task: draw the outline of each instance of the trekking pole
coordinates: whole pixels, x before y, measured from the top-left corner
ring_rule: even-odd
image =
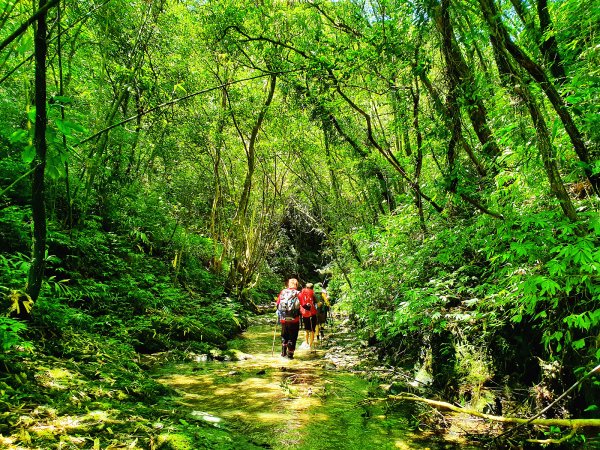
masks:
[[[274,355],[274,349],[276,333],[277,326],[277,322],[275,322],[275,324],[273,334],[272,351],[272,358]]]

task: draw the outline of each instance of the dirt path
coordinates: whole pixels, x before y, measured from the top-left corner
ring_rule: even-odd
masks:
[[[345,350],[344,342],[352,338],[342,333],[330,334],[314,353],[298,348],[295,360],[279,357],[279,332],[275,330],[275,347],[272,355],[274,324],[263,323],[252,327],[238,340],[231,343],[236,350],[238,361],[202,361],[165,367],[158,376],[158,380],[182,393],[181,407],[189,409],[191,418],[207,422],[243,435],[247,438],[250,446],[280,449],[404,449],[465,448],[458,445],[435,443],[434,439],[410,432],[414,419],[409,411],[394,411],[384,405],[374,406],[362,401],[379,388],[346,369],[359,363],[360,355]]]

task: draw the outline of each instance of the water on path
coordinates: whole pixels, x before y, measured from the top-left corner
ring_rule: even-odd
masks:
[[[242,434],[258,447],[281,449],[302,449],[319,450],[324,449],[452,449],[465,447],[455,443],[444,443],[411,431],[411,423],[416,422],[409,407],[403,410],[385,408],[386,404],[371,404],[364,401],[376,386],[350,373],[337,370],[325,361],[326,349],[321,348],[312,353],[308,350],[297,349],[295,360],[280,357],[280,335],[276,329],[275,343],[272,355],[274,330],[273,325],[257,325],[250,328],[234,345],[237,349],[239,360],[230,362],[211,361],[182,364],[163,368],[159,380],[183,393],[182,407],[189,409],[192,416]],[[301,329],[299,343],[304,334]]]

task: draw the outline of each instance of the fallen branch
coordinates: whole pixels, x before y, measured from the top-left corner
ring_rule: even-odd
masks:
[[[568,441],[569,440],[573,437],[575,436],[577,429],[573,428],[569,434],[559,439],[545,439],[541,440],[533,439],[527,439],[527,442],[536,443],[545,445],[552,444],[561,444]]]
[[[421,402],[437,408],[450,410],[454,412],[466,414],[497,422],[507,423],[536,425],[549,427],[551,426],[577,428],[594,427],[600,427],[600,419],[533,419],[519,418],[499,416],[482,413],[478,411],[453,405],[449,403],[425,398],[409,394],[403,394],[399,395],[390,395],[387,399],[406,401],[412,401]]]
[[[531,423],[545,412],[548,410],[565,397],[574,389],[578,386],[586,379],[595,373],[600,372],[600,365],[598,365],[589,371],[581,378],[577,381],[562,394],[549,405],[535,415],[530,418],[525,422],[520,424],[512,429],[506,431],[495,438],[497,439],[506,435],[510,433],[513,433],[520,428],[525,426]],[[576,427],[573,427],[572,434],[574,434],[576,430]],[[559,440],[559,442],[550,442],[559,444],[563,442]]]

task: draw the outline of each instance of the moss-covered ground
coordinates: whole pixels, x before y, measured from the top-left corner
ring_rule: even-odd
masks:
[[[344,370],[338,370],[329,362],[327,349],[322,347],[313,352],[307,349],[298,348],[294,361],[279,356],[279,338],[277,330],[267,324],[252,326],[240,340],[231,343],[237,350],[237,361],[204,361],[181,364],[167,364],[155,372],[157,381],[181,393],[180,411],[187,411],[189,421],[241,433],[252,443],[261,447],[279,449],[381,449],[464,448],[464,442],[441,441],[430,434],[417,430],[419,407],[414,405],[400,408],[385,404],[376,404],[366,401],[370,396],[382,395],[381,388],[376,381],[371,381]]]

